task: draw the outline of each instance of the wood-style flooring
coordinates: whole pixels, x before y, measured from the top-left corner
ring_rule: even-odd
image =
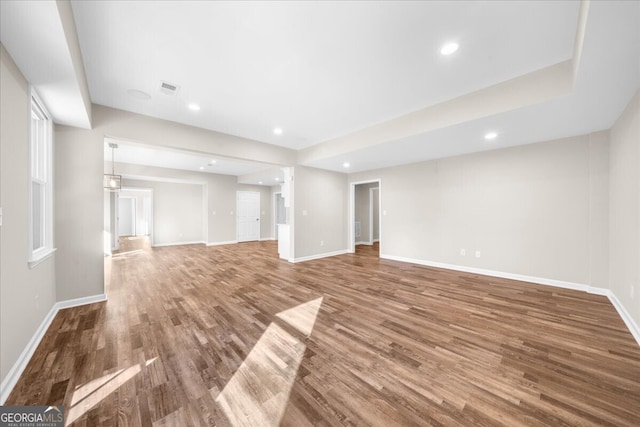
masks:
[[[64,405],[67,423],[79,426],[168,426],[221,425],[248,426],[371,425],[378,426],[459,425],[640,426],[640,348],[607,298],[581,292],[378,259],[378,247],[358,246],[357,253],[293,264],[278,259],[275,242],[259,242],[213,247],[199,245],[153,248],[133,240],[112,257],[108,301],[60,311],[9,398],[7,405]]]

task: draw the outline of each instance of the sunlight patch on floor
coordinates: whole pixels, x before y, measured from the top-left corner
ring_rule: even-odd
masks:
[[[273,321],[268,327],[216,400],[232,426],[278,426],[286,409],[290,393],[306,348],[303,341],[289,333]],[[305,337],[311,335],[323,298],[321,297],[279,313],[276,316],[302,333]]]
[[[148,366],[155,361],[157,357],[146,361],[104,376],[89,382],[77,388],[71,398],[71,407],[68,414],[66,422],[67,426],[72,423],[92,408],[99,403],[125,383],[141,372],[142,368]]]

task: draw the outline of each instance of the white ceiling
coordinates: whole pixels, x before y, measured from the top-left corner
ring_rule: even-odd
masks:
[[[371,125],[571,58],[579,8],[579,2],[377,2],[115,2],[73,1],[73,8],[93,102],[296,149],[303,148]],[[443,58],[438,52],[443,42],[455,40],[462,46],[454,57]],[[161,79],[181,86],[177,97],[166,96],[158,91]],[[139,89],[152,95],[148,102],[128,96],[127,89]],[[202,108],[197,114],[186,108],[193,101]],[[280,137],[271,132],[275,126],[285,129]]]
[[[560,138],[609,128],[640,85],[640,1],[593,1],[585,3],[570,1],[286,2],[206,2],[138,1],[118,2],[72,1],[72,9],[92,102],[103,105],[296,149],[302,164],[344,172],[352,172]],[[64,50],[59,31],[35,30],[60,13],[50,7],[52,2],[2,2],[2,42],[29,80],[38,79],[37,88],[47,88],[48,67],[55,71],[70,66],[41,66],[23,54],[38,43]],[[448,58],[438,54],[442,43],[453,40],[460,44],[460,50]],[[167,96],[158,91],[161,79],[180,86],[177,96]],[[143,90],[152,96],[147,101],[128,96],[127,89]],[[229,164],[229,174],[247,175],[246,164]],[[193,168],[194,164],[180,163],[175,153],[164,159],[176,167]],[[500,135],[491,144],[481,137],[491,129]],[[139,154],[129,160],[144,163],[151,156]],[[61,106],[68,98],[62,90],[56,95]],[[186,107],[192,101],[202,108],[195,113]],[[445,114],[443,108],[452,99],[456,107]],[[279,136],[271,132],[276,125],[285,131]],[[563,64],[576,67],[577,74],[567,67],[557,72]],[[341,166],[346,160],[352,164],[348,170]],[[545,72],[546,80],[533,79]],[[580,23],[581,12],[586,19],[584,27]],[[515,81],[528,82],[517,87]]]

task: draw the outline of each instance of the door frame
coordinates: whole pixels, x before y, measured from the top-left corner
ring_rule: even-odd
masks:
[[[348,233],[347,240],[348,244],[347,253],[355,253],[355,223],[354,225],[355,217],[355,189],[356,185],[374,183],[378,183],[379,199],[379,213],[381,212],[382,200],[382,180],[380,178],[368,180],[352,182],[350,183],[349,192],[349,212]],[[382,219],[379,217],[379,240],[382,241]]]

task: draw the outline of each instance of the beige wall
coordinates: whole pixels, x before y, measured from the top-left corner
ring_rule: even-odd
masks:
[[[104,235],[104,195],[102,179],[103,161],[103,139],[92,137],[88,131],[76,128],[55,125],[55,180],[54,184],[56,245],[58,249],[56,257],[57,300],[65,300],[104,294],[104,263],[103,259]]]
[[[608,274],[607,244],[608,204],[607,188],[608,182],[607,133],[596,134],[487,152],[349,175],[349,181],[355,182],[381,178],[382,216],[381,254],[407,258],[606,287]],[[475,251],[480,251],[480,258],[475,257]],[[459,254],[465,248],[466,256]]]
[[[347,250],[347,175],[334,172],[301,166],[296,166],[294,173],[294,242],[294,259]]]
[[[30,270],[28,266],[28,232],[29,228],[28,199],[29,178],[28,174],[29,148],[30,94],[28,84],[3,46],[0,45],[0,205],[3,211],[2,226],[0,230],[0,381],[4,382],[10,370],[56,301],[55,261],[57,253]],[[60,242],[57,237],[54,244]]]
[[[205,199],[205,186],[201,184],[191,184],[155,181],[132,180],[124,179],[123,186],[133,188],[149,188],[153,190],[153,245],[162,245],[199,242],[205,243],[206,238],[203,218]]]
[[[640,326],[640,92],[637,92],[622,115],[611,129],[610,134],[610,248],[609,256],[610,266],[610,288],[634,320]]]
[[[201,239],[209,244],[228,243],[236,240],[236,192],[241,190],[261,192],[261,239],[268,239],[273,238],[271,188],[264,186],[238,184],[235,176],[186,171],[148,166],[116,163],[116,173],[145,180],[139,177],[155,177],[160,180],[188,183],[197,183],[205,186],[206,204],[203,208],[203,223],[206,239]],[[107,162],[104,167],[110,170],[111,164]]]

